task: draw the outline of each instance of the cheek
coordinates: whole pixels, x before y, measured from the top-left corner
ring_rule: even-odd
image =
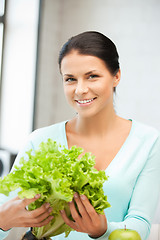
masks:
[[[100,86],[98,88],[98,85],[96,89],[95,87],[95,91],[101,95],[102,96],[107,95],[107,96],[111,94],[113,90],[111,86],[107,85],[104,85]]]
[[[66,98],[68,101],[72,98],[73,94],[73,92],[72,88],[65,86],[64,87],[64,94]]]

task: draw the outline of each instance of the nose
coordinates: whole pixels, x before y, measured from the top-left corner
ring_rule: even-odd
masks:
[[[76,89],[75,90],[75,94],[78,95],[82,95],[88,92],[88,88],[87,83],[82,80],[78,81],[77,82]]]

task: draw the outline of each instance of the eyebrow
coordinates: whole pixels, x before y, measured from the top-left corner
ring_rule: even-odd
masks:
[[[92,70],[88,72],[83,75],[88,75],[96,71],[97,70]],[[64,76],[73,77],[75,76],[71,74],[64,74]]]
[[[73,77],[75,75],[69,74],[64,74],[63,76]]]
[[[87,75],[88,75],[96,71],[97,70],[94,70],[90,71],[84,74]]]

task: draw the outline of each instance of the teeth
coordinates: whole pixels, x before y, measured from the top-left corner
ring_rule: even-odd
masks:
[[[81,100],[77,101],[82,104],[84,103],[88,103],[92,101],[93,99],[93,98],[89,100],[85,100],[79,101]]]

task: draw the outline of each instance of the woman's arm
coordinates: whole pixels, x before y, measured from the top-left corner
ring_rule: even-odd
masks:
[[[160,195],[160,137],[158,137],[156,141],[152,147],[149,154],[145,165],[138,178],[134,187],[130,203],[128,209],[128,211],[125,217],[123,222],[108,222],[108,228],[106,232],[100,239],[102,240],[109,236],[111,232],[116,229],[123,228],[126,224],[127,228],[136,230],[140,235],[142,240],[146,240],[150,233],[151,224],[153,219],[158,202]]]
[[[151,149],[147,160],[145,165],[138,178],[134,188],[129,206],[127,215],[125,217],[123,222],[119,223],[114,222],[108,223],[108,227],[107,234],[108,235],[117,228],[124,228],[124,224],[129,228],[136,230],[141,236],[142,240],[146,240],[149,236],[151,225],[155,212],[158,202],[160,194],[160,136],[154,144]]]

